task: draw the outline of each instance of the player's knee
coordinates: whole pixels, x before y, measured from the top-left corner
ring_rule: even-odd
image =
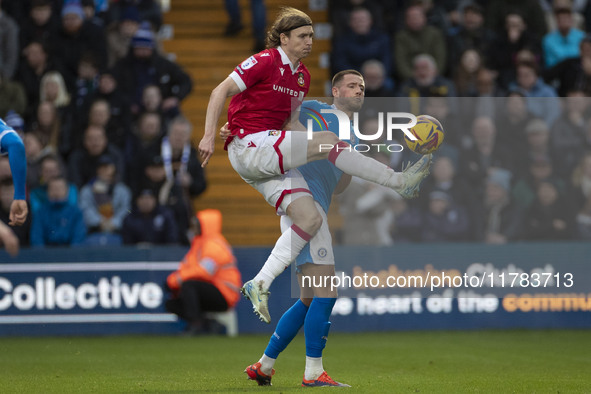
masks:
[[[315,210],[313,211],[308,211],[299,216],[294,222],[300,228],[311,236],[315,235],[320,228],[322,224],[322,218],[320,214]]]

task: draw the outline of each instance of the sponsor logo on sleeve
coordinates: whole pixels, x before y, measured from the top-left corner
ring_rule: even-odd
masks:
[[[257,60],[253,57],[255,56],[252,56],[250,57],[241,63],[240,68],[243,70],[247,70],[251,68],[255,65],[257,64]]]

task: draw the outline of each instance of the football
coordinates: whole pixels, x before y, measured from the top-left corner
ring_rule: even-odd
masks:
[[[410,132],[417,138],[414,142],[405,134],[404,138],[408,148],[414,152],[422,155],[426,155],[431,153],[438,149],[444,139],[444,132],[441,123],[434,117],[427,115],[419,115],[417,118],[417,123],[414,127],[410,128]]]

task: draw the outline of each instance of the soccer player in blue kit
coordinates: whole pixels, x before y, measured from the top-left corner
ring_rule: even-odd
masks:
[[[28,214],[28,209],[26,201],[25,187],[26,179],[26,160],[24,144],[18,134],[0,118],[0,155],[8,155],[13,181],[15,191],[14,194],[14,199],[11,205],[9,216],[9,224],[13,226],[24,224]]]
[[[344,173],[327,160],[322,160],[306,164],[293,171],[300,171],[308,184],[318,210],[323,217],[322,227],[301,252],[296,260],[300,290],[300,299],[281,317],[264,353],[259,361],[247,367],[245,371],[250,379],[256,381],[260,385],[271,385],[271,379],[274,372],[273,366],[278,356],[288,345],[303,325],[304,327],[306,350],[306,363],[302,386],[310,387],[319,386],[327,386],[350,387],[335,381],[323,370],[322,354],[330,326],[329,318],[337,297],[336,289],[322,287],[305,288],[301,277],[334,277],[335,270],[331,236],[329,231],[326,217],[333,194],[342,192],[350,182],[351,176]],[[299,120],[305,126],[308,119],[323,117],[329,130],[338,134],[338,118],[333,114],[321,114],[321,109],[337,109],[350,116],[360,109],[363,103],[365,85],[361,74],[354,70],[346,70],[335,74],[332,83],[332,91],[334,102],[333,106],[317,101],[307,101],[302,104]],[[291,221],[288,216],[281,216],[282,230],[291,226]],[[356,141],[350,141],[353,146]]]

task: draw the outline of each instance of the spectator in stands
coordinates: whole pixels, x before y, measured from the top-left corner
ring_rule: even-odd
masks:
[[[29,199],[33,214],[38,210],[47,205],[48,201],[48,184],[51,179],[65,177],[65,172],[60,157],[53,154],[49,154],[42,158],[40,164],[39,177],[37,181],[38,186],[30,190]],[[73,184],[69,183],[68,186],[67,200],[70,205],[77,205],[78,201],[78,188]]]
[[[567,97],[561,101],[563,105],[563,110],[561,115],[556,121],[551,129],[550,136],[550,145],[555,156],[560,158],[560,166],[557,168],[562,176],[568,177],[580,160],[584,153],[586,146],[585,141],[587,113],[589,107],[588,102],[589,98],[581,91],[574,90],[567,93]]]
[[[40,247],[47,246],[62,246],[77,245],[82,243],[86,236],[86,230],[81,212],[77,205],[68,203],[68,184],[65,178],[61,177],[57,177],[49,180],[47,187],[47,193],[48,201],[37,210],[33,212],[31,228],[31,245]]]
[[[32,190],[38,186],[39,186],[40,171],[42,159],[49,154],[55,153],[52,148],[48,144],[48,138],[44,135],[38,132],[29,132],[24,134],[23,139],[27,160],[27,179],[26,184],[28,190]]]
[[[61,129],[59,133],[61,136],[59,140],[60,145],[59,148],[61,154],[66,155],[70,153],[74,148],[78,147],[81,140],[80,135],[74,131],[75,126],[74,121],[76,115],[71,109],[71,98],[62,75],[56,71],[49,71],[41,79],[39,103],[50,102],[54,107],[53,111],[57,111]],[[38,123],[40,119],[36,119]]]
[[[415,57],[412,62],[413,66],[413,76],[404,83],[401,87],[399,95],[403,97],[407,97],[411,98],[437,96],[438,97],[457,97],[455,88],[452,82],[438,73],[437,66],[433,57],[427,54],[422,54]],[[420,108],[411,106],[410,112],[415,113],[420,113]],[[411,105],[418,102],[411,100]]]
[[[531,51],[535,58],[535,62],[539,64],[541,56],[541,44],[540,39],[532,35],[527,26],[521,14],[511,13],[506,15],[504,29],[498,31],[497,37],[492,46],[489,56],[490,66],[499,72],[499,83],[503,88],[507,88],[514,79],[516,74],[515,69],[518,57],[517,54],[524,49]]]
[[[62,62],[64,74],[63,76],[70,91],[74,91],[78,68],[79,63],[82,56],[85,52],[91,52],[98,63],[98,68],[103,69],[106,65],[106,61],[107,57],[105,33],[103,28],[85,19],[85,16],[81,5],[77,3],[67,3],[62,10],[62,25],[58,32],[55,43],[53,56]]]
[[[521,234],[521,224],[523,216],[522,210],[515,204],[511,201],[510,192],[511,172],[507,170],[497,168],[491,171],[486,180],[486,187],[483,202],[483,208],[480,215],[475,218],[478,224],[478,240],[491,244],[504,244],[518,239]]]
[[[123,220],[131,210],[131,191],[124,183],[116,181],[116,168],[115,163],[109,155],[104,155],[99,158],[96,171],[96,176],[80,190],[80,198],[79,205],[82,211],[85,224],[89,234],[98,233],[118,233],[121,228]]]
[[[14,236],[18,239],[16,246],[27,246],[29,243],[29,236],[31,221],[31,215],[29,215],[22,226],[8,226],[9,222],[10,207],[12,203],[14,195],[14,186],[12,182],[12,178],[0,179],[0,227],[2,226],[3,225],[9,229],[10,233],[5,232],[4,235],[0,234],[0,245],[4,242],[7,252],[14,248],[15,241],[11,237]],[[0,228],[0,233],[2,232],[2,229]]]
[[[108,67],[112,67],[121,59],[127,56],[132,38],[136,33],[140,25],[139,12],[135,6],[127,6],[124,10],[120,17],[120,19],[110,24],[107,29],[107,33]]]
[[[523,94],[519,91],[513,91],[508,94],[507,98],[500,100],[503,106],[499,111],[499,115],[496,119],[496,129],[498,130],[497,139],[497,143],[501,148],[516,154],[522,154],[527,148],[527,136],[525,129],[528,123],[533,117],[528,109],[526,100]]]
[[[87,124],[101,127],[105,129],[107,133],[107,137],[110,143],[114,145],[121,150],[125,148],[125,142],[128,136],[129,130],[124,128],[121,124],[116,123],[111,115],[111,109],[108,101],[104,99],[98,98],[91,104],[89,112]]]
[[[581,159],[578,165],[573,172],[572,179],[572,189],[574,196],[574,206],[577,210],[576,221],[578,238],[587,240],[591,240],[591,151],[588,151]]]
[[[527,163],[538,158],[550,158],[553,162],[556,161],[554,168],[557,173],[561,173],[558,167],[562,159],[556,156],[555,155],[549,143],[550,141],[550,129],[544,120],[537,118],[532,118],[525,127],[525,131],[527,140],[527,147],[520,157],[521,161],[517,161],[519,168],[526,168]]]
[[[520,62],[516,68],[516,78],[515,82],[511,83],[509,87],[512,90],[520,90],[525,96],[529,112],[536,116],[545,120],[548,125],[552,125],[556,119],[560,116],[560,102],[554,89],[545,83],[539,76],[539,70],[537,64],[530,62]]]
[[[463,206],[454,203],[453,199],[446,191],[434,190],[427,195],[429,199],[427,209],[421,216],[421,236],[420,240],[423,242],[443,242],[464,241],[468,239],[468,232],[470,227],[470,223],[467,211]]]
[[[233,308],[240,298],[238,289],[242,286],[241,275],[236,265],[236,259],[228,242],[222,234],[222,217],[220,211],[211,209],[198,212],[192,223],[195,235],[191,243],[191,248],[184,257],[178,269],[167,277],[166,289],[172,293],[165,305],[168,311],[176,314],[187,322],[186,332],[191,335],[217,332],[217,325],[205,316],[205,312],[223,312]]]
[[[19,114],[25,114],[27,104],[25,91],[23,87],[20,83],[7,79],[0,70],[0,118],[5,117],[8,111],[12,110]]]
[[[448,69],[452,71],[460,61],[461,55],[467,50],[471,49],[476,51],[483,55],[484,64],[489,64],[487,57],[494,42],[495,38],[494,32],[484,26],[484,16],[482,7],[477,2],[470,2],[462,8],[462,13],[461,24],[456,30],[452,32],[448,39]]]
[[[454,71],[454,81],[458,96],[463,97],[475,97],[479,95],[478,88],[478,75],[481,68],[483,67],[482,60],[480,53],[473,49],[469,49],[462,53]]]
[[[580,42],[586,36],[584,32],[574,27],[572,11],[570,8],[556,8],[554,11],[557,23],[557,29],[545,35],[542,42],[543,46],[544,62],[546,67],[550,68],[564,60],[570,58],[575,58],[579,56]]]
[[[23,50],[24,59],[21,63],[16,78],[23,86],[25,90],[28,104],[26,114],[28,120],[32,115],[30,112],[32,108],[36,108],[39,102],[40,94],[40,89],[42,78],[46,73],[56,68],[53,63],[49,58],[46,47],[40,41],[31,41]]]
[[[73,151],[69,158],[68,165],[68,172],[70,180],[79,188],[90,181],[96,173],[97,164],[100,157],[106,154],[110,155],[115,163],[117,170],[117,180],[123,179],[122,175],[125,174],[125,160],[120,150],[109,142],[107,138],[105,129],[97,126],[88,126],[84,132],[83,146]]]
[[[99,74],[98,63],[91,52],[85,52],[80,58],[77,69],[77,77],[75,83],[74,98],[73,102],[74,106],[73,111],[79,112],[83,110],[86,101],[88,97],[93,95],[93,93],[97,90],[99,82]]]
[[[19,27],[14,19],[12,18],[0,9],[0,72],[6,79],[12,79],[17,69],[19,61]]]
[[[52,43],[56,36],[59,26],[58,19],[55,14],[55,10],[51,0],[33,0],[30,5],[30,9],[27,17],[20,26],[20,44],[21,48],[26,48],[30,43],[34,42],[44,43],[48,45]]]
[[[44,101],[38,104],[35,118],[31,126],[31,130],[43,135],[49,149],[56,153],[67,155],[73,149],[73,142],[70,137],[71,126],[67,118],[65,122],[63,122],[54,104],[48,101]]]
[[[126,146],[125,154],[129,168],[130,187],[135,191],[140,186],[138,182],[143,173],[145,165],[149,162],[151,158],[160,154],[163,135],[162,122],[160,115],[157,113],[146,112],[141,115],[137,121],[137,128],[134,133],[129,134]]]
[[[118,61],[113,70],[121,92],[132,100],[132,113],[137,114],[140,108],[142,93],[145,86],[152,84],[158,85],[164,98],[162,106],[164,111],[179,106],[180,101],[186,97],[192,90],[192,82],[190,77],[182,70],[180,66],[170,61],[155,51],[155,42],[153,32],[143,24],[132,39],[131,44],[132,49],[126,57]]]
[[[518,1],[510,0],[496,0],[487,3],[487,9],[485,13],[486,17],[486,25],[496,32],[501,32],[505,26],[506,22],[506,15],[513,14],[521,15],[525,24],[528,26],[528,29],[535,38],[540,39],[547,31],[545,17],[541,6],[539,0],[522,0]]]
[[[332,57],[333,55],[333,74],[341,70],[350,69],[361,70],[361,67],[365,61],[373,59],[378,60],[382,63],[386,71],[387,79],[392,70],[390,41],[387,34],[374,28],[371,13],[366,8],[356,8],[351,11],[349,18],[349,23],[350,31],[334,38]]]
[[[552,162],[549,157],[540,156],[538,157],[532,158],[528,164],[528,173],[522,176],[517,181],[512,190],[512,198],[515,203],[525,210],[529,208],[536,198],[536,195],[539,184],[543,181],[550,179],[556,182],[561,189],[564,189],[564,182],[558,178],[554,176],[554,171]]]
[[[444,73],[446,64],[446,46],[443,33],[438,29],[432,26],[427,25],[426,17],[423,7],[417,3],[412,3],[405,11],[405,27],[400,32],[396,33],[394,41],[394,56],[397,76],[402,81],[412,78],[415,74],[415,60],[418,55],[423,54],[427,54],[431,56],[439,73]]]
[[[372,59],[364,62],[361,67],[361,72],[365,82],[365,97],[394,97],[395,95],[394,90],[388,86],[388,82],[393,85],[392,80],[388,81],[388,75],[383,63],[376,59]]]
[[[98,89],[90,96],[87,99],[83,113],[89,113],[94,103],[101,100],[106,100],[108,104],[110,114],[107,129],[110,142],[117,146],[119,149],[124,150],[132,128],[132,119],[129,100],[118,88],[117,82],[112,73],[107,71],[101,74],[99,80]],[[90,122],[85,122],[84,125],[88,124]]]
[[[474,119],[471,130],[472,132],[473,146],[469,149],[464,149],[460,154],[460,169],[462,178],[466,180],[472,190],[472,194],[478,199],[481,199],[484,188],[484,183],[493,168],[511,169],[512,162],[510,152],[503,151],[496,143],[496,137],[497,131],[494,123],[492,119],[488,117],[479,117]]]
[[[339,37],[345,34],[349,29],[349,24],[342,22],[350,20],[350,15],[353,10],[358,8],[362,8],[366,9],[370,12],[373,24],[378,30],[389,32],[388,30],[389,26],[384,25],[384,6],[380,0],[329,0],[329,14],[330,22],[333,27],[333,33],[334,37]]]
[[[540,182],[537,188],[536,198],[526,213],[524,219],[524,239],[529,240],[559,240],[572,239],[574,232],[574,216],[572,210],[572,205],[561,196],[558,185],[553,180],[545,180]]]
[[[156,197],[151,189],[144,189],[136,196],[133,211],[124,219],[121,231],[124,244],[172,244],[178,241],[177,237],[178,233],[173,215],[168,208],[160,206]]]
[[[557,89],[560,96],[564,97],[568,91],[575,90],[583,90],[587,96],[591,96],[591,35],[587,34],[580,42],[580,56],[564,60],[545,72],[544,77],[547,82],[553,85],[558,85]]]
[[[162,106],[163,100],[160,88],[156,85],[147,85],[144,89],[142,95],[141,112],[152,112],[160,114],[165,128],[167,127],[171,120],[180,115],[180,107],[174,107],[164,110]]]
[[[189,218],[193,215],[192,202],[187,192],[177,183],[167,181],[167,173],[161,155],[150,157],[150,161],[146,163],[138,182],[133,183],[138,184],[143,188],[150,188],[157,197],[159,205],[168,208],[172,212],[177,224],[178,237],[178,241],[183,244],[188,244],[190,240],[187,235],[189,228]],[[135,190],[136,195],[139,190]]]
[[[162,12],[159,0],[124,0],[126,1],[110,2],[110,3],[107,13],[107,23],[120,20],[128,6],[134,6],[138,9],[140,21],[147,21],[151,24],[151,29],[155,31],[159,30],[162,24]]]

